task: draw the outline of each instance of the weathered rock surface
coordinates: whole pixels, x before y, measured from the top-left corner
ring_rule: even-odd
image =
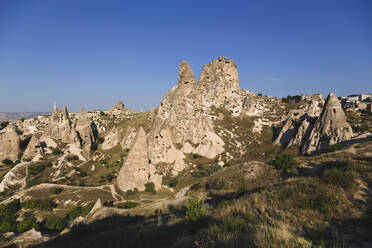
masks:
[[[104,141],[102,145],[102,149],[104,150],[108,150],[113,148],[114,147],[119,144],[120,140],[120,134],[119,130],[115,127],[113,127],[109,133],[105,136]]]
[[[330,93],[327,98],[325,105],[321,114],[319,118],[314,125],[309,138],[305,144],[303,148],[302,153],[306,154],[310,154],[315,153],[320,151],[327,146],[336,144],[351,139],[353,135],[352,129],[350,125],[346,120],[344,111],[343,111],[340,103],[336,95],[332,93]]]
[[[22,158],[25,159],[31,159],[38,156],[42,156],[44,153],[44,151],[40,141],[36,135],[34,134],[31,138],[23,154]]]
[[[20,139],[16,131],[16,127],[12,124],[9,124],[6,128],[5,133],[3,133],[0,137],[0,161],[5,160],[3,159],[8,159],[14,162],[17,160],[20,153],[21,152],[20,147]]]
[[[120,190],[125,191],[136,188],[139,190],[145,190],[145,184],[149,182],[154,182],[157,189],[161,187],[161,180],[155,175],[155,171],[150,171],[149,161],[148,156],[148,146],[146,134],[143,128],[140,127],[126,160],[120,170],[117,179],[117,183]],[[153,180],[154,177],[157,180]]]
[[[193,153],[212,159],[223,152],[224,152],[224,142],[219,136],[212,132],[206,132],[199,145]]]
[[[125,134],[123,139],[121,143],[120,143],[123,150],[128,149],[130,149],[131,146],[137,133],[137,131],[136,129],[132,127],[128,127]]]
[[[94,151],[97,133],[97,129],[94,123],[89,118],[87,113],[85,109],[83,108],[80,113],[79,112],[78,119],[76,125],[76,129],[78,133],[83,149],[83,153],[86,157],[90,158],[93,151]]]

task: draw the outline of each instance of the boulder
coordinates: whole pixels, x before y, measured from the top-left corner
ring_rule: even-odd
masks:
[[[224,142],[219,136],[212,132],[206,132],[198,147],[197,147],[193,153],[196,154],[200,155],[207,158],[212,159],[216,157],[218,155],[225,151],[224,148]]]

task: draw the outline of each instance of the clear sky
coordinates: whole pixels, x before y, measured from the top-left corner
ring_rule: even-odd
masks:
[[[341,95],[364,92],[372,92],[372,0],[271,0],[241,1],[225,0],[173,1],[49,0],[0,0],[0,112],[29,111],[51,111],[53,102],[57,101],[58,106],[66,105],[70,111],[79,111],[81,107],[92,109],[108,109],[120,99],[126,106],[135,110],[147,109],[158,106],[164,95],[178,81],[178,65],[183,59],[189,62],[198,80],[203,65],[220,56],[230,57],[238,66],[241,88],[272,96],[282,96],[304,93],[318,93],[327,94],[331,92]]]

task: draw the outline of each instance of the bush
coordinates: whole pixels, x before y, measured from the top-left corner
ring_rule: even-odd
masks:
[[[67,216],[69,220],[73,220],[80,216],[84,216],[83,217],[87,216],[93,207],[94,205],[94,203],[89,203],[84,207],[78,206],[74,206],[70,208],[71,209],[67,212]]]
[[[323,148],[322,152],[324,153],[328,153],[337,151],[338,150],[342,150],[343,148],[340,144],[336,144],[331,146],[325,146],[327,147]]]
[[[46,169],[46,166],[42,163],[39,163],[35,164],[31,166],[28,167],[28,169],[30,173],[30,174],[35,175],[40,173]]]
[[[19,200],[17,198],[6,205],[2,204],[0,204],[0,216],[5,215],[14,215],[21,209],[21,205]]]
[[[120,203],[116,204],[115,207],[122,209],[129,209],[137,207],[140,204],[135,202],[130,201],[126,201],[128,202]]]
[[[359,126],[352,126],[353,131],[356,132],[363,132],[361,133],[365,132],[368,132],[371,128],[370,129],[369,125],[365,124],[363,124]]]
[[[195,159],[199,158],[199,155],[198,154],[194,154],[192,155],[193,159]]]
[[[204,206],[204,201],[201,199],[199,199],[198,195],[194,194],[187,199],[185,206],[186,208],[186,221],[191,222],[195,222],[206,216],[206,212]]]
[[[23,207],[27,209],[31,209],[48,210],[52,210],[55,206],[53,200],[49,199],[42,200],[38,199],[30,199],[23,203]]]
[[[337,168],[330,168],[323,171],[322,178],[328,183],[329,183],[347,188],[351,187],[355,183],[356,177],[355,173],[353,171],[349,170],[345,170]]]
[[[51,193],[56,194],[58,194],[62,192],[63,190],[64,189],[60,187],[56,187],[51,189]]]
[[[59,217],[53,214],[51,215],[49,215],[45,223],[44,227],[49,230],[55,231],[59,231],[63,229],[65,226],[64,220]]]
[[[207,170],[208,175],[210,175],[216,172],[222,168],[218,165],[211,165]]]
[[[2,163],[6,165],[10,165],[10,166],[14,165],[13,161],[9,159],[5,159],[1,161],[3,162]]]
[[[127,198],[134,195],[138,194],[139,192],[137,188],[132,189],[134,190],[127,190],[125,193],[125,197]]]
[[[26,216],[24,220],[19,223],[17,229],[18,232],[24,232],[33,228],[38,230],[39,226],[36,220],[36,218],[32,215],[28,215],[30,216]]]
[[[57,148],[52,148],[52,154],[56,156],[64,154],[63,153],[63,152],[60,148],[56,147]]]
[[[8,126],[9,122],[10,121],[4,121],[0,123],[0,130],[1,130]]]
[[[15,216],[9,215],[4,215],[6,216],[2,216],[0,224],[0,232],[15,232],[17,227],[16,223],[16,219]]]
[[[170,180],[169,185],[169,186],[173,188],[177,186],[178,182],[179,181],[175,178],[174,178]]]
[[[153,194],[156,194],[155,185],[154,183],[150,182],[151,183],[146,183],[145,186],[145,191]]]
[[[82,171],[78,173],[79,178],[80,177],[84,177],[88,176],[87,172]]]
[[[226,182],[223,178],[219,177],[214,178],[210,183],[209,181],[206,185],[206,188],[209,189],[220,190],[226,187]]]
[[[296,171],[296,163],[292,155],[288,154],[279,154],[273,159],[272,159],[270,163],[277,169],[280,170],[282,170],[288,173],[295,173]]]
[[[68,161],[79,160],[79,157],[76,155],[70,155],[66,157],[67,162]]]
[[[102,111],[101,111],[98,113],[102,116],[106,116],[106,114]]]
[[[111,174],[107,174],[109,175],[106,175],[106,179],[108,182],[112,182],[115,177]]]

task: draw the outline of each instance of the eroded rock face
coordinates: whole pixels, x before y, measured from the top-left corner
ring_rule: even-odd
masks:
[[[113,127],[109,134],[105,136],[104,141],[102,145],[102,149],[104,150],[108,150],[113,148],[117,145],[119,144],[120,140],[120,134],[119,130],[115,127]]]
[[[321,102],[315,101],[311,102],[305,114],[304,114],[298,119],[294,119],[290,116],[286,121],[274,143],[275,144],[280,144],[288,147],[292,145],[298,145],[302,154],[311,154],[319,152],[326,146],[336,144],[352,138],[352,130],[349,123],[346,121],[345,116],[340,103],[336,95],[330,93],[320,114],[320,106]]]
[[[20,147],[20,139],[16,131],[16,127],[12,124],[9,124],[6,128],[5,133],[3,133],[0,137],[0,161],[4,160],[5,159],[9,159],[14,162],[17,160],[20,153],[21,152]]]
[[[130,149],[131,146],[137,133],[137,131],[136,129],[132,127],[128,127],[128,129],[127,129],[123,139],[121,143],[120,143],[123,150]]]
[[[22,158],[25,159],[30,159],[35,157],[42,156],[44,153],[44,151],[39,139],[38,138],[36,135],[33,135],[30,140],[23,154]]]
[[[224,152],[224,142],[219,136],[212,132],[206,132],[199,145],[193,153],[200,155],[207,158],[212,159],[223,152]]]
[[[320,151],[327,146],[336,144],[351,139],[353,135],[352,129],[350,125],[346,120],[344,112],[338,99],[336,95],[332,93],[330,93],[327,98],[325,105],[321,114],[319,118],[314,125],[309,138],[305,144],[303,148],[302,153],[306,154],[310,154],[315,153]]]
[[[41,138],[43,139],[46,138],[52,138],[56,140],[59,140],[66,143],[80,143],[80,140],[77,132],[73,124],[70,119],[66,106],[65,105],[61,111],[60,112],[57,108],[55,103],[54,108],[52,115],[52,121],[49,128],[46,129],[43,134]]]
[[[87,113],[85,109],[83,108],[81,112],[79,113],[77,122],[76,127],[77,132],[78,132],[82,147],[83,147],[83,152],[85,156],[89,158],[94,150],[97,134],[97,129],[94,123],[89,118]]]
[[[139,190],[145,190],[145,184],[149,182],[153,182],[158,190],[161,186],[161,177],[158,177],[154,168],[152,167],[150,168],[148,156],[148,146],[146,134],[143,128],[140,127],[126,160],[120,170],[117,179],[117,183],[120,190],[125,191],[136,188]]]

